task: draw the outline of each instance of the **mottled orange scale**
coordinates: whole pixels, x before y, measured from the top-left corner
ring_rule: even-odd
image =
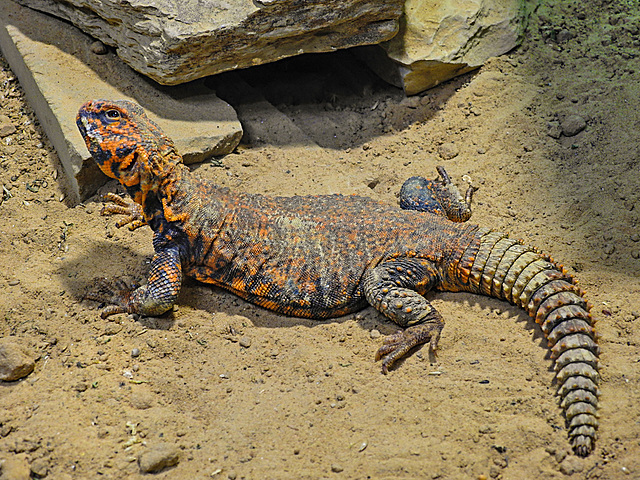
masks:
[[[213,281],[212,282],[211,276],[207,275],[201,273],[195,272],[192,274],[190,274],[190,277],[194,278],[194,279],[204,283],[218,283]]]
[[[270,287],[271,286],[265,283],[261,283],[258,287],[254,287],[253,293],[256,295],[261,296],[265,296],[268,292]]]

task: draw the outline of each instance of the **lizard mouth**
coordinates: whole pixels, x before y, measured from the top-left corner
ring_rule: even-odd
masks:
[[[86,117],[81,117],[81,122],[83,127],[84,133],[86,138],[90,140],[92,144],[100,144],[103,140],[102,135],[97,131],[92,123],[88,121]]]

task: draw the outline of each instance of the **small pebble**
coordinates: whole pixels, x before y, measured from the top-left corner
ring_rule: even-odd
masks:
[[[557,43],[565,43],[571,39],[572,35],[570,31],[566,29],[562,29],[557,35],[556,38]]]
[[[343,471],[344,469],[341,465],[337,464],[332,464],[331,467],[331,471],[335,473],[339,473]]]
[[[440,157],[444,160],[449,160],[455,158],[459,153],[459,149],[455,144],[451,143],[446,143],[438,146],[438,153]]]
[[[631,235],[630,238],[633,242],[639,242],[640,240],[640,234],[636,233],[635,233]]]
[[[586,122],[582,116],[576,115],[569,115],[564,119],[562,120],[561,125],[562,132],[565,136],[570,137],[574,136],[581,132],[586,126]]]
[[[37,459],[32,462],[30,467],[31,471],[36,478],[42,478],[46,476],[48,472],[48,463],[45,459]]]
[[[0,137],[5,137],[14,133],[18,130],[16,128],[9,117],[5,115],[0,115]]]
[[[575,473],[579,473],[583,471],[584,467],[583,460],[573,455],[569,455],[561,462],[559,467],[561,472],[565,475],[569,476]]]
[[[177,465],[179,462],[179,451],[177,447],[173,445],[164,443],[149,447],[149,449],[140,455],[138,462],[141,473],[157,473],[169,467]]]
[[[86,391],[88,388],[88,384],[85,382],[79,382],[74,385],[73,386],[72,388],[79,393]]]
[[[32,354],[10,337],[0,338],[0,381],[15,381],[29,375],[34,369],[35,365]]]
[[[606,244],[603,249],[604,253],[608,255],[613,254],[615,251],[615,246],[612,244]]]
[[[376,329],[372,329],[370,332],[370,338],[373,339],[377,339],[381,337],[381,332]]]
[[[97,55],[103,55],[107,53],[108,52],[108,48],[107,47],[103,42],[99,41],[94,41],[90,46],[90,48],[91,52]]]
[[[131,352],[131,356],[134,358],[138,357],[140,354],[141,353],[139,348],[133,348]]]
[[[551,121],[553,122],[548,122],[547,127],[547,132],[549,136],[555,139],[559,139],[562,133],[562,129],[559,123],[555,121]]]
[[[246,336],[242,336],[239,340],[239,344],[241,347],[248,348],[251,346],[252,341],[250,337]]]
[[[20,280],[16,279],[12,280],[10,280],[7,282],[9,286],[16,286],[20,284]]]

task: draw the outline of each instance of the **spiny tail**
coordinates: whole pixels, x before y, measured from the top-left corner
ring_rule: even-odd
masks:
[[[460,261],[453,277],[457,277],[457,288],[506,300],[523,308],[541,327],[548,341],[555,364],[558,393],[566,422],[571,443],[575,453],[584,457],[592,452],[597,435],[598,375],[598,362],[599,348],[595,338],[594,321],[589,312],[591,307],[584,298],[584,291],[577,286],[574,278],[550,258],[500,233],[482,229],[479,232],[479,242],[467,249]]]

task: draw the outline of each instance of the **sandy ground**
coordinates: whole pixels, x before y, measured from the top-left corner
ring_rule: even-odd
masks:
[[[638,40],[640,17],[629,2],[554,1],[534,14],[523,47],[477,71],[411,99],[373,79],[342,89],[314,58],[269,66],[245,76],[316,143],[296,144],[278,141],[278,117],[265,113],[260,123],[268,135],[249,131],[238,152],[197,167],[198,172],[220,183],[248,191],[272,194],[358,193],[392,204],[404,179],[415,174],[430,175],[442,163],[458,184],[467,174],[478,187],[472,221],[506,231],[552,254],[578,277],[592,303],[602,346],[600,438],[592,455],[584,460],[571,455],[555,393],[551,363],[538,327],[517,308],[500,301],[468,294],[435,293],[429,296],[447,321],[435,362],[422,348],[385,377],[373,358],[383,336],[396,328],[372,309],[331,321],[317,322],[282,317],[253,306],[225,292],[192,282],[185,283],[176,309],[169,317],[136,319],[123,315],[100,320],[98,304],[81,299],[92,278],[124,276],[142,281],[152,252],[150,230],[116,230],[113,218],[100,216],[97,198],[78,206],[67,206],[56,157],[6,63],[0,68],[0,106],[18,130],[0,139],[0,264],[0,335],[28,349],[36,360],[35,371],[21,381],[0,383],[0,456],[5,460],[2,478],[44,477],[54,479],[136,479],[151,476],[140,472],[139,456],[166,447],[179,451],[179,463],[152,476],[159,479],[258,478],[606,479],[640,478],[640,316],[638,176],[640,110]],[[572,114],[584,119],[587,127],[576,135],[569,131]]]

